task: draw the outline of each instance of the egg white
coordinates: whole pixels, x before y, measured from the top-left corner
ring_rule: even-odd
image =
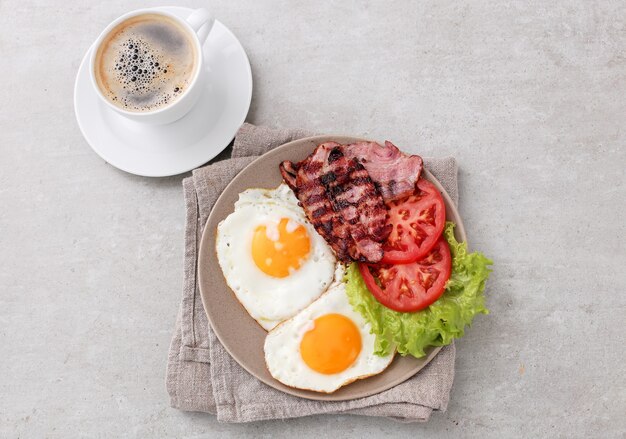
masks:
[[[393,360],[395,351],[385,357],[381,357],[374,354],[374,347],[375,335],[370,333],[371,327],[359,313],[354,311],[348,300],[340,269],[337,272],[336,280],[322,296],[292,318],[283,322],[268,333],[264,345],[265,359],[268,369],[273,377],[287,386],[325,393],[331,393],[353,381],[375,375],[384,371]],[[361,351],[353,364],[344,371],[334,374],[322,374],[310,368],[301,357],[300,344],[305,333],[314,327],[314,320],[319,317],[331,313],[341,314],[352,320],[358,328],[361,335],[362,346]]]
[[[306,307],[323,293],[332,281],[336,264],[336,260],[330,247],[308,221],[294,194],[284,183],[274,190],[262,189],[249,189],[240,194],[239,200],[235,204],[235,210],[217,226],[216,251],[219,263],[227,283],[247,311],[264,329],[269,330]],[[254,232],[258,226],[265,225],[270,229],[279,223],[281,218],[288,218],[292,224],[301,224],[306,228],[311,246],[308,258],[299,268],[286,277],[280,278],[269,276],[258,268],[251,255],[251,245]]]

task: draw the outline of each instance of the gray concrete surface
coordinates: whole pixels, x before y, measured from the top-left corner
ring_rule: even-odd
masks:
[[[183,221],[182,177],[151,179],[130,176],[107,165],[85,143],[75,122],[72,105],[73,79],[85,50],[108,22],[125,11],[161,2],[129,0],[67,2],[0,0],[0,357],[0,437],[322,437],[395,435],[399,437],[626,437],[626,184],[626,7],[624,1],[521,1],[329,2],[187,1],[189,6],[207,6],[239,36],[250,57],[256,85],[248,121],[280,127],[302,127],[322,133],[343,133],[386,139],[425,155],[456,155],[460,164],[461,210],[472,245],[495,259],[495,270],[488,286],[489,316],[480,317],[458,345],[457,374],[448,410],[424,425],[404,425],[385,420],[345,416],[330,416],[242,425],[220,425],[212,416],[179,412],[169,408],[164,383],[166,356],[181,289]]]

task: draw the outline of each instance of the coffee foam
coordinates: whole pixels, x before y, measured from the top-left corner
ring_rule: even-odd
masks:
[[[136,112],[146,112],[156,110],[178,99],[185,91],[194,77],[196,66],[195,46],[187,30],[174,20],[166,16],[155,14],[143,14],[124,21],[114,28],[101,43],[96,56],[95,68],[96,80],[101,91],[111,103],[124,110]]]

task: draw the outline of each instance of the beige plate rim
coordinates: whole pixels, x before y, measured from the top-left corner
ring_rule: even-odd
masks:
[[[357,137],[337,135],[324,135],[304,138],[284,144],[264,154],[242,169],[226,187],[217,200],[208,218],[200,244],[198,264],[198,280],[203,306],[209,321],[219,341],[235,361],[252,375],[264,383],[280,391],[296,396],[313,400],[341,401],[367,397],[389,389],[407,380],[424,367],[438,354],[442,347],[430,347],[425,357],[418,359],[409,356],[403,357],[397,355],[387,369],[378,375],[354,382],[330,394],[320,393],[288,387],[273,378],[265,366],[263,350],[264,330],[247,313],[226,284],[218,264],[215,249],[216,228],[220,221],[233,211],[235,201],[241,191],[253,187],[276,187],[282,180],[277,165],[283,160],[300,160],[307,156],[318,144],[329,141],[348,143],[365,140]],[[443,196],[446,206],[447,219],[456,222],[455,235],[460,242],[467,240],[463,223],[456,207],[445,190],[429,171],[425,169],[423,175],[437,186]],[[263,168],[268,168],[269,173],[263,173]]]

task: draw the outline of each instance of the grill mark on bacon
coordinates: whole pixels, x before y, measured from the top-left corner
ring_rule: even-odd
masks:
[[[328,192],[331,196],[336,197],[344,192],[344,188],[340,186],[336,186],[328,188]]]
[[[320,179],[321,183],[325,185],[329,185],[331,183],[336,180],[336,175],[332,172],[328,172],[328,173],[321,175]]]
[[[369,176],[357,176],[353,181],[354,184],[359,185],[368,183],[371,180]]]
[[[330,164],[342,158],[344,154],[341,152],[339,148],[333,148],[329,154],[328,159],[328,164]]]
[[[343,200],[337,200],[336,202],[339,208],[342,209],[346,208],[352,204],[347,201]]]
[[[327,214],[328,212],[328,208],[325,206],[324,206],[317,209],[312,212],[312,217],[315,218],[319,218]]]

